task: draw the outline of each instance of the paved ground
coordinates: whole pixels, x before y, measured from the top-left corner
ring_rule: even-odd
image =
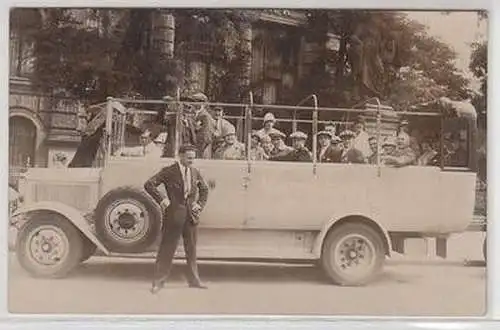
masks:
[[[30,278],[19,266],[14,254],[10,254],[9,271],[9,311],[15,313],[109,313],[132,314],[298,314],[399,316],[481,316],[485,311],[486,271],[482,262],[481,250],[482,234],[473,233],[460,237],[450,243],[450,252],[453,258],[446,262],[434,263],[415,262],[411,258],[398,256],[388,262],[381,277],[367,288],[348,288],[333,286],[325,282],[322,273],[313,267],[305,266],[246,264],[203,263],[200,267],[200,273],[209,286],[208,290],[188,289],[182,277],[182,266],[175,267],[169,285],[155,297],[149,291],[152,262],[148,260],[92,258],[68,278],[59,280],[43,280]],[[474,261],[468,265],[464,265],[459,261],[466,259]]]

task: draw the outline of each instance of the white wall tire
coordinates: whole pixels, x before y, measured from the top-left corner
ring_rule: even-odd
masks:
[[[331,230],[327,235],[324,242],[322,251],[321,264],[328,278],[335,284],[343,286],[360,286],[368,284],[379,274],[382,269],[385,258],[384,238],[375,230],[366,224],[360,223],[345,223]]]
[[[67,220],[58,214],[50,213],[42,213],[31,216],[29,220],[22,226],[19,232],[16,244],[16,255],[21,266],[29,273],[35,277],[57,278],[64,277],[74,269],[80,262],[83,251],[83,240],[81,234],[78,229]]]

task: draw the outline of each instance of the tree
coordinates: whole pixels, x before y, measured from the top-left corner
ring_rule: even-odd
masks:
[[[321,10],[308,13],[311,28],[316,30],[318,34],[324,34],[328,29],[340,37],[340,48],[336,57],[336,75],[334,79],[315,73],[315,77],[321,77],[311,89],[315,88],[323,93],[321,99],[335,105],[349,106],[363,99],[376,96],[391,103],[397,109],[402,109],[411,103],[446,95],[454,98],[463,99],[468,97],[468,81],[457,70],[453,62],[457,56],[447,44],[428,35],[425,26],[408,18],[405,14],[398,12],[338,10]],[[325,57],[317,62],[324,67]],[[310,76],[304,80],[315,81]],[[422,93],[424,88],[428,93]]]

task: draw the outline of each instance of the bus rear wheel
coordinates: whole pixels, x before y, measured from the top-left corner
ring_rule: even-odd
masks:
[[[63,217],[57,214],[48,213],[32,216],[20,230],[18,236],[16,250],[16,255],[21,266],[34,277],[60,278],[65,276],[79,264],[84,252],[83,248],[84,242],[78,229]]]
[[[384,240],[378,232],[366,224],[360,223],[346,223],[340,225],[329,232],[324,242],[322,251],[321,264],[326,274],[333,283],[344,286],[359,286],[364,285],[370,282],[379,274],[382,269],[385,258],[384,245]]]

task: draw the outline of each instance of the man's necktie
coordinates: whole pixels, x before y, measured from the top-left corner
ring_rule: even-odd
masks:
[[[190,191],[190,181],[188,175],[188,167],[185,167],[184,180],[184,197],[187,198]]]

